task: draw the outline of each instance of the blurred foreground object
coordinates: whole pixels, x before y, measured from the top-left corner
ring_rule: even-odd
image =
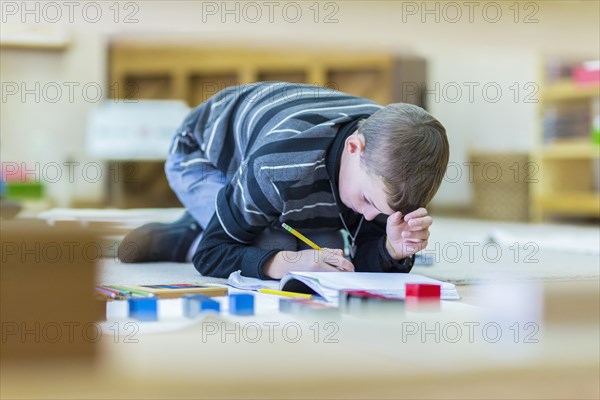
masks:
[[[11,219],[15,217],[22,208],[20,204],[14,201],[3,199],[5,198],[0,198],[0,219]]]
[[[96,356],[96,343],[100,338],[101,332],[95,323],[98,309],[93,296],[95,272],[95,263],[99,256],[99,248],[91,231],[50,227],[43,221],[18,220],[3,222],[1,227],[0,312],[2,335],[0,353],[2,362],[43,361],[93,360]]]

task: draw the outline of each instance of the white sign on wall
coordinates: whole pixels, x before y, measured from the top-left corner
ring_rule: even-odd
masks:
[[[166,158],[171,140],[176,130],[181,124],[191,109],[182,101],[159,100],[137,100],[133,102],[115,102],[107,101],[92,111],[88,119],[86,137],[86,151],[88,155],[98,159],[113,160],[162,160]]]

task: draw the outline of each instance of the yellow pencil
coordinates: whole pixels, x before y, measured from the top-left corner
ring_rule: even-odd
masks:
[[[302,241],[315,250],[323,250],[322,248],[290,226],[285,223],[282,223],[282,227]],[[348,272],[345,268],[333,265],[331,265],[335,268],[341,271]]]
[[[313,296],[309,294],[298,293],[294,292],[282,291],[264,288],[260,288],[259,292],[263,293],[276,295],[288,297],[301,298],[308,299],[312,299]]]
[[[322,250],[322,248],[303,235],[293,228],[288,225],[284,223],[282,223],[282,227],[292,234],[315,250]]]

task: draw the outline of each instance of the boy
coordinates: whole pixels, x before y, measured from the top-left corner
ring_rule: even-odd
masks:
[[[170,185],[187,210],[181,219],[171,224],[149,224],[132,231],[119,247],[119,258],[126,262],[165,261],[183,261],[192,253],[194,266],[204,276],[226,277],[238,269],[245,276],[267,279],[279,279],[289,270],[396,272],[410,272],[414,261],[414,254],[426,246],[432,221],[425,208],[439,187],[448,164],[449,148],[444,127],[433,117],[417,106],[399,103],[384,107],[372,101],[316,86],[281,82],[263,82],[225,88],[192,111],[175,134],[165,168]],[[327,249],[320,251],[309,248],[281,229],[281,223],[286,223]],[[351,261],[344,258],[340,229],[348,231],[351,245]]]

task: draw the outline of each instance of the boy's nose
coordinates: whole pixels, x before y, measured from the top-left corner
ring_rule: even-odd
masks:
[[[364,218],[368,221],[372,221],[377,215],[378,214],[369,210],[367,210],[363,212],[363,214]]]

